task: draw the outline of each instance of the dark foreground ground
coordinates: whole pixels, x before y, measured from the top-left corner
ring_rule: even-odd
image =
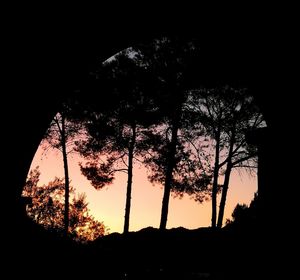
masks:
[[[213,231],[209,228],[202,228],[194,230],[188,230],[184,228],[176,228],[161,232],[153,228],[146,228],[136,232],[132,232],[125,236],[113,233],[88,245],[81,245],[68,241],[62,240],[32,225],[32,233],[16,238],[15,243],[7,246],[9,250],[5,258],[4,266],[15,268],[9,270],[10,278],[14,279],[20,275],[27,279],[41,279],[45,278],[66,279],[167,279],[255,279],[263,275],[271,275],[269,270],[276,271],[277,267],[271,260],[277,258],[277,249],[273,244],[258,227],[249,227],[243,228],[235,227],[227,228],[217,231]]]

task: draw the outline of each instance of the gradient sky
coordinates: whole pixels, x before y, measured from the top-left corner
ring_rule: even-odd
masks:
[[[97,219],[103,222],[110,229],[109,233],[123,231],[126,192],[127,174],[123,173],[118,173],[117,177],[113,184],[103,188],[102,190],[95,190],[81,173],[77,162],[84,161],[76,154],[69,154],[69,169],[71,184],[80,193],[85,192],[89,203],[90,213]],[[163,189],[158,185],[153,186],[147,179],[147,170],[137,164],[134,167],[130,222],[130,231],[136,231],[149,226],[159,228]],[[190,229],[209,226],[211,217],[211,201],[201,204],[191,199],[186,195],[182,199],[170,197],[167,228],[172,228],[181,226]],[[237,203],[244,203],[249,204],[257,190],[257,176],[251,176],[244,171],[240,174],[235,170],[231,177],[224,217],[224,224],[227,217],[230,218],[233,210]],[[39,146],[32,162],[31,169],[39,166],[41,173],[39,185],[46,184],[56,177],[64,177],[64,173],[61,152],[57,150],[50,149],[45,153],[42,147]]]

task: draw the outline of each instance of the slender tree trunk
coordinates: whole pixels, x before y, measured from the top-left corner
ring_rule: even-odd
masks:
[[[129,231],[130,210],[131,206],[131,195],[132,189],[133,169],[133,161],[134,151],[136,139],[136,125],[132,125],[132,138],[129,146],[128,153],[128,175],[127,186],[126,201],[125,212],[124,221],[124,225],[123,234],[127,234]]]
[[[224,181],[222,189],[221,201],[220,201],[218,218],[217,225],[218,229],[222,227],[224,213],[227,195],[229,185],[230,177],[232,169],[232,163],[233,149],[235,141],[235,127],[233,127],[232,132],[232,134],[230,140],[228,156],[227,161],[228,161],[225,173]]]
[[[64,170],[65,180],[65,200],[64,219],[64,233],[66,237],[68,236],[69,228],[69,176],[68,163],[66,145],[66,138],[65,119],[63,115],[62,116],[61,136],[62,153],[63,157]]]
[[[217,223],[217,227],[220,228],[222,227],[224,213],[226,201],[228,188],[229,186],[230,177],[232,169],[231,163],[228,163],[227,168],[225,173],[224,184],[223,182],[221,201],[220,200],[218,219]]]
[[[176,150],[178,135],[178,123],[179,121],[177,117],[175,117],[173,122],[172,129],[172,133],[171,140],[169,148],[168,157],[168,161],[165,180],[164,189],[164,193],[162,203],[161,215],[160,226],[159,230],[164,230],[166,229],[168,213],[169,201],[172,182],[173,176],[173,170],[175,166],[175,158]]]
[[[212,197],[212,212],[211,223],[211,227],[214,228],[216,227],[217,211],[217,193],[218,187],[219,167],[219,163],[220,143],[220,130],[218,129],[216,137],[215,157],[215,162],[214,167],[213,178]]]

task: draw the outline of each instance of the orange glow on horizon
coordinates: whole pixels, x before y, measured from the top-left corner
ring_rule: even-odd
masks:
[[[110,229],[109,232],[122,232],[123,228],[125,207],[127,175],[123,173],[118,173],[114,183],[98,191],[93,188],[85,177],[81,174],[78,162],[83,161],[77,154],[69,154],[69,171],[72,186],[76,188],[76,192],[80,193],[85,192],[89,203],[90,213],[98,220],[104,222],[104,225]],[[163,194],[163,189],[159,186],[153,186],[147,179],[147,172],[145,168],[135,164],[133,172],[133,182],[130,217],[130,231],[136,231],[149,226],[158,228],[160,220],[161,206]],[[210,226],[211,212],[211,201],[199,204],[186,195],[182,199],[170,197],[167,228],[182,227],[192,229]],[[231,213],[237,203],[244,203],[249,204],[257,190],[257,183],[256,176],[252,177],[243,172],[241,177],[235,170],[232,174],[227,198],[227,202],[224,215],[224,224],[226,219],[231,217]],[[39,165],[41,173],[39,185],[46,184],[56,176],[62,178],[64,174],[62,159],[60,152],[57,150],[50,150],[43,156],[43,149],[40,145],[31,164],[31,170]]]

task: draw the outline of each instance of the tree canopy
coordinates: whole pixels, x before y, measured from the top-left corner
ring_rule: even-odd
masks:
[[[225,83],[206,86],[192,82],[190,76],[196,68],[195,63],[201,49],[195,41],[176,38],[163,37],[146,44],[138,44],[120,52],[104,62],[99,63],[89,75],[88,84],[82,88],[81,102],[77,101],[67,106],[66,115],[60,114],[61,120],[56,117],[54,121],[55,126],[49,130],[49,142],[55,147],[64,149],[65,166],[67,167],[66,146],[68,138],[75,136],[79,126],[85,128],[85,137],[75,139],[76,149],[85,160],[80,166],[82,174],[90,181],[92,186],[99,190],[105,186],[113,184],[118,172],[127,173],[124,227],[124,233],[129,232],[129,221],[131,205],[131,196],[134,179],[134,166],[137,162],[148,169],[148,181],[163,186],[163,193],[160,224],[160,230],[166,230],[170,195],[181,197],[187,194],[200,203],[211,199],[212,207],[211,227],[222,227],[224,213],[231,174],[234,168],[246,168],[251,171],[256,168],[257,151],[255,147],[247,143],[245,135],[250,131],[264,125],[263,117],[257,107],[249,89],[245,86],[236,86]],[[217,197],[221,192],[219,212],[217,210]],[[62,127],[64,123],[64,134]],[[65,194],[67,204],[67,193]]]
[[[31,170],[27,179],[23,192],[23,196],[31,198],[32,202],[27,207],[27,215],[37,223],[42,225],[48,230],[53,231],[59,234],[62,234],[64,229],[64,194],[65,190],[64,179],[58,178],[57,177],[46,185],[39,186],[39,182],[40,172],[37,166],[35,169]],[[69,227],[69,236],[76,241],[83,242],[93,241],[97,238],[107,234],[108,230],[103,223],[96,220],[93,216],[89,214],[88,204],[86,201],[86,196],[83,194],[79,194],[78,197],[74,196],[70,204],[69,218],[70,222]],[[75,190],[72,186],[69,193],[74,194]]]

